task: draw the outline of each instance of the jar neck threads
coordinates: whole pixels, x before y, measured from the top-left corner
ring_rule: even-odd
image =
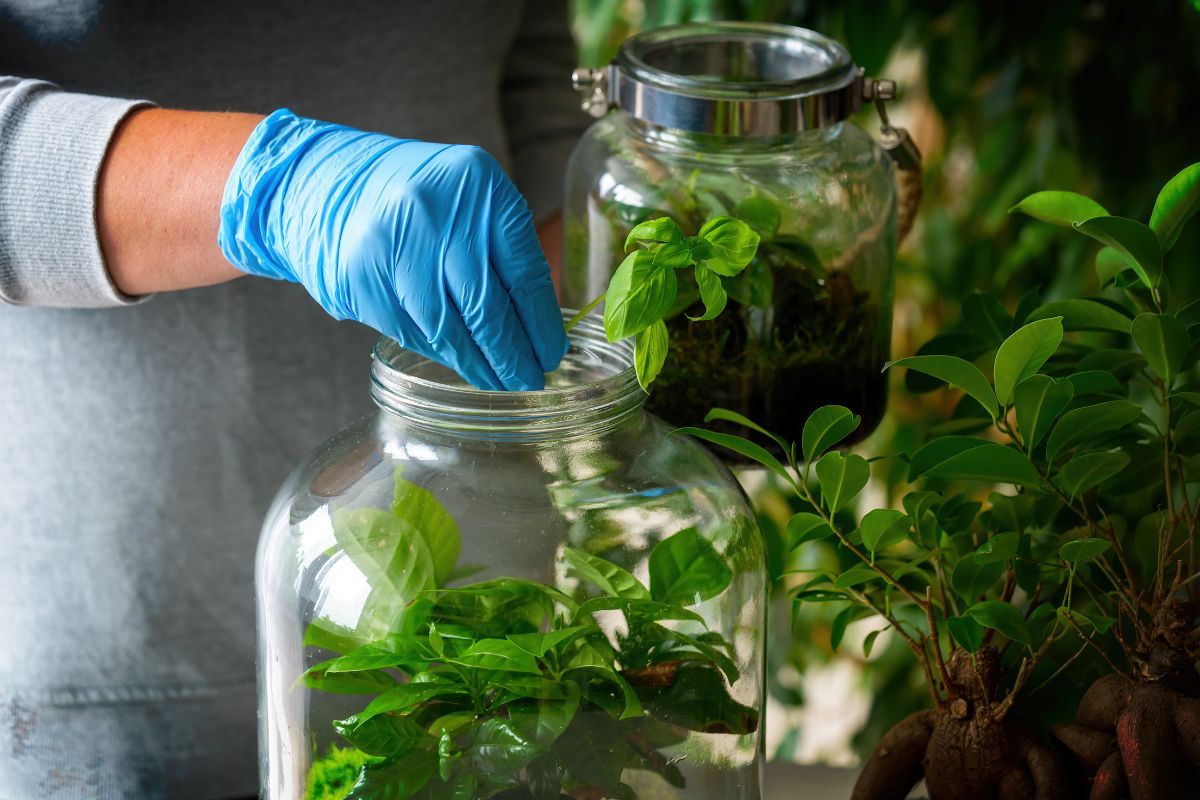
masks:
[[[400,347],[393,339],[380,338],[374,347],[370,394],[380,408],[401,418],[405,423],[451,432],[467,438],[522,442],[556,441],[598,435],[619,425],[641,410],[646,398],[633,369],[632,342],[608,343],[598,314],[582,319],[570,333],[570,347],[559,368],[547,377],[546,390],[526,392],[485,391],[474,388],[444,366]],[[573,311],[564,310],[564,320],[573,316]]]

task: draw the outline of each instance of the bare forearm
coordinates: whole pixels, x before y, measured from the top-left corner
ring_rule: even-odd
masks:
[[[115,285],[126,294],[136,295],[204,286],[224,282],[244,274],[224,259],[217,244],[220,202],[226,181],[238,155],[261,116],[248,114],[197,112],[145,109],[132,113],[119,128],[110,145],[100,174],[97,191],[97,225],[105,261]]]

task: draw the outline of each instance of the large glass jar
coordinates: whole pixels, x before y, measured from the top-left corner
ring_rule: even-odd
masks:
[[[264,525],[257,559],[262,797],[272,800],[491,798],[538,800],[606,798],[757,800],[760,795],[765,580],[763,544],[747,500],[725,467],[703,447],[644,411],[629,343],[609,344],[594,318],[574,329],[571,349],[543,392],[506,393],[475,391],[445,369],[381,339],[374,353],[370,390],[379,410],[321,446],[284,484]]]
[[[655,29],[630,38],[606,70],[577,72],[576,80],[587,93],[586,107],[606,115],[589,128],[571,158],[566,185],[563,305],[581,307],[602,293],[620,261],[629,229],[647,219],[669,215],[691,236],[710,216],[727,215],[741,217],[763,236],[757,257],[741,275],[724,281],[730,301],[716,321],[693,322],[703,312],[694,278],[681,271],[679,298],[668,322],[671,352],[650,400],[650,409],[676,425],[697,425],[712,406],[730,407],[795,441],[809,412],[824,404],[842,404],[863,415],[862,436],[874,429],[886,407],[886,379],[880,372],[889,355],[896,228],[896,193],[890,158],[864,131],[845,120],[880,83],[865,80],[841,45],[812,31],[777,24],[707,23]]]

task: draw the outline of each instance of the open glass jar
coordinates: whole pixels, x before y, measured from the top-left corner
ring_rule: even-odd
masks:
[[[374,352],[371,391],[379,409],[317,450],[284,484],[264,525],[257,558],[262,788],[268,800],[399,798],[496,798],[528,800],[579,798],[688,798],[757,800],[760,796],[765,578],[762,540],[744,495],[725,467],[701,446],[645,412],[628,343],[609,344],[594,318],[574,328],[571,349],[543,392],[509,393],[475,391],[445,369],[382,339]]]
[[[881,370],[889,355],[896,228],[896,192],[891,159],[863,130],[844,120],[867,99],[881,100],[881,82],[865,81],[845,49],[831,39],[803,29],[774,24],[706,23],[655,29],[630,38],[607,69],[577,71],[576,83],[586,94],[585,107],[603,116],[586,133],[570,160],[566,187],[563,304],[579,307],[600,294],[620,261],[629,229],[648,219],[669,215],[691,236],[710,216],[741,217],[763,236],[757,257],[741,275],[724,281],[730,303],[715,321],[693,322],[703,311],[694,279],[680,275],[679,299],[668,322],[672,350],[650,400],[650,409],[677,425],[697,425],[712,406],[732,408],[795,441],[810,411],[825,404],[842,404],[863,415],[862,436],[874,429],[886,407],[886,382]]]

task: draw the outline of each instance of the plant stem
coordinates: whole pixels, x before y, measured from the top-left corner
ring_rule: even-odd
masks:
[[[584,308],[579,311],[565,324],[564,329],[568,333],[584,318],[594,310],[605,298],[605,294],[603,293],[587,304]]]
[[[926,615],[929,628],[930,642],[935,656],[937,668],[947,695],[951,699],[956,699],[957,693],[951,682],[941,651],[936,622],[934,614],[931,593],[931,588],[927,586],[925,598],[926,602]]]

